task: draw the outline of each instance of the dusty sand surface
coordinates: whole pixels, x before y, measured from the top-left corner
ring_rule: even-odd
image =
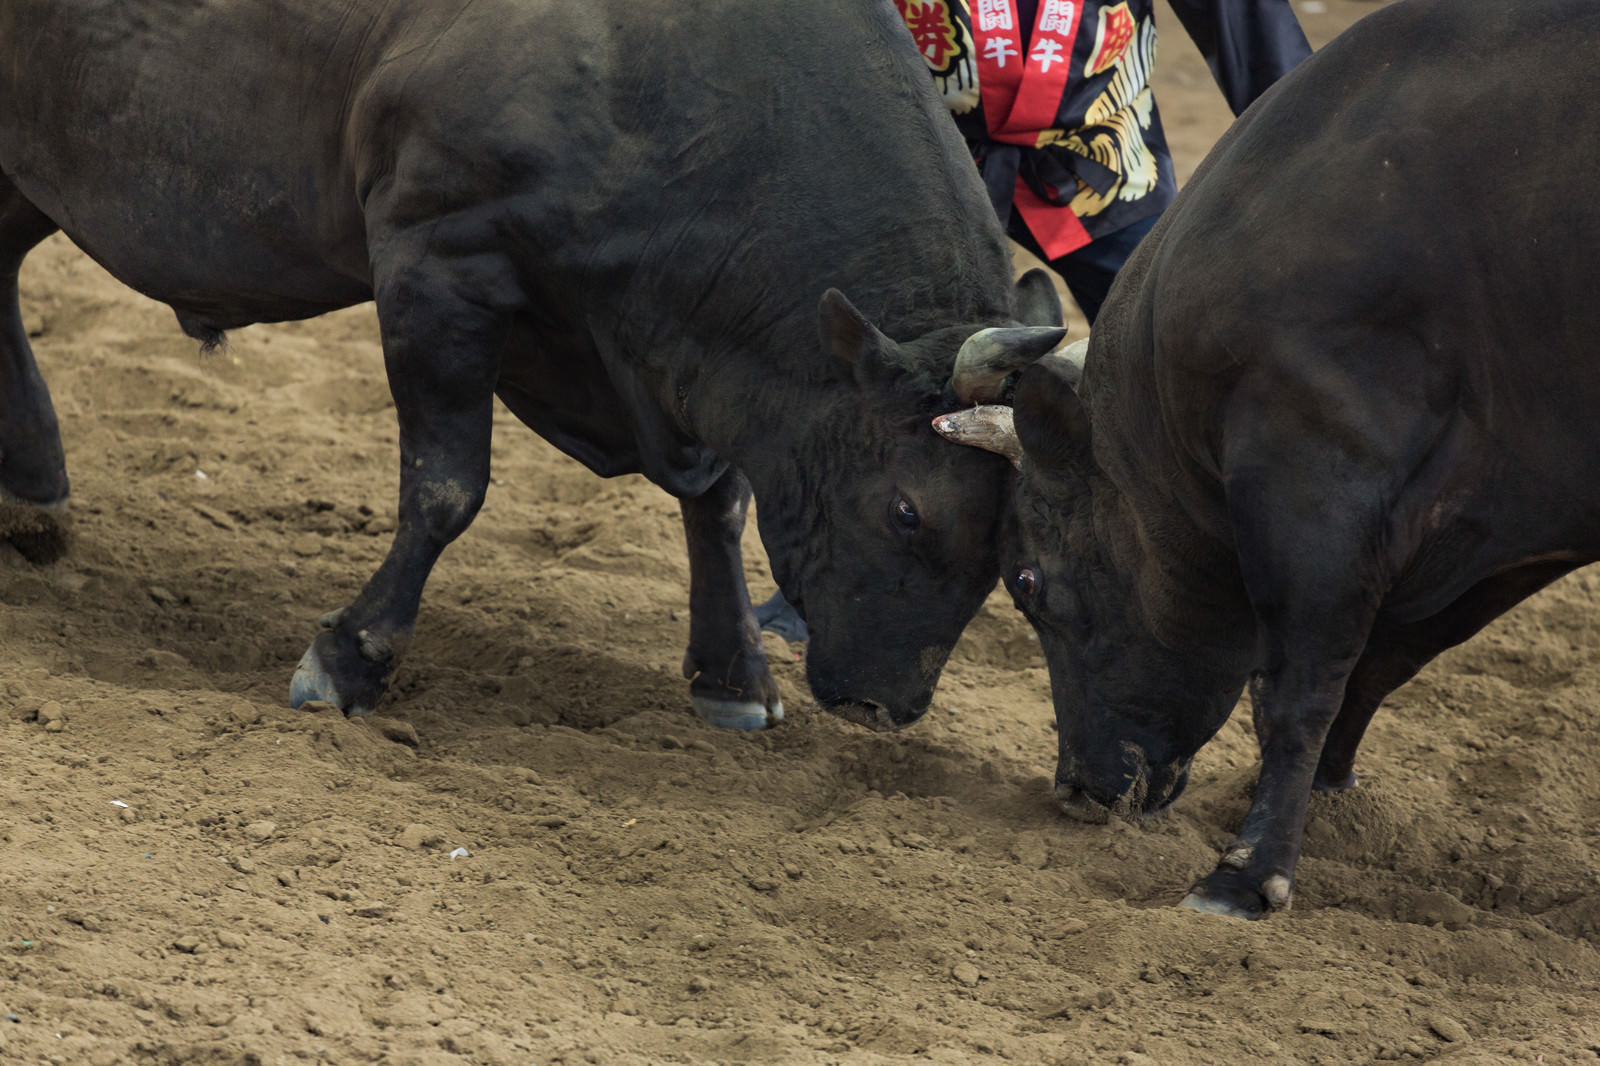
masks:
[[[285,707],[288,679],[322,612],[343,605],[378,563],[393,527],[396,436],[370,306],[307,323],[240,330],[225,350],[202,357],[163,307],[137,298],[57,237],[28,260],[24,309],[63,421],[74,488],[71,550],[51,566],[0,551],[0,1062],[115,1064],[973,1063],[1588,1063],[1600,1058],[1600,776],[1594,706],[1600,687],[1600,573],[1580,572],[1530,601],[1395,695],[1368,735],[1355,792],[1315,799],[1294,910],[1253,925],[1174,909],[1244,813],[1257,759],[1244,712],[1200,756],[1190,793],[1153,825],[1081,826],[1055,813],[1047,784],[1056,759],[1045,671],[1023,619],[995,596],[957,650],[928,718],[900,735],[873,735],[818,711],[805,694],[799,648],[768,637],[790,720],[764,736],[717,733],[692,716],[678,666],[687,635],[687,575],[676,503],[641,479],[598,480],[502,414],[488,506],[433,574],[410,655],[379,718],[350,720]],[[1186,175],[1228,117],[1203,68],[1167,12],[1159,95]],[[1300,10],[1316,44],[1375,5],[1330,0]],[[746,544],[754,592],[772,588],[752,525]]]

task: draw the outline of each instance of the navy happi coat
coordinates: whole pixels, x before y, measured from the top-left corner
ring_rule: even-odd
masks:
[[[1013,209],[1051,259],[1163,210],[1177,193],[1172,163],[1149,84],[1157,44],[1151,0],[894,0],[979,165],[1000,219],[1010,223]],[[1287,0],[1170,0],[1173,9],[1206,60],[1235,115],[1311,51]],[[1073,25],[1065,85],[1048,90],[1057,100],[1048,119],[1022,136],[998,134],[993,96],[979,86],[982,70],[996,71],[996,55],[1012,71],[1042,45],[1047,19]],[[1020,41],[997,41],[985,28],[1012,27]],[[971,7],[978,6],[980,25],[975,35]]]

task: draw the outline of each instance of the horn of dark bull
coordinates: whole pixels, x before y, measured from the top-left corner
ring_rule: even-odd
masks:
[[[1023,451],[1014,426],[1012,407],[1003,405],[981,405],[939,416],[932,423],[936,432],[954,442],[982,448],[1004,456],[1015,466],[1020,466]]]
[[[967,404],[993,403],[1001,398],[1002,384],[1011,374],[1044,355],[1056,346],[1066,334],[1065,329],[1050,327],[991,327],[976,332],[964,342],[955,359],[950,385],[958,399]]]

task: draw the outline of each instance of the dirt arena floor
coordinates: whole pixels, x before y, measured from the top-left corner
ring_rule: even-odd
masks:
[[[1246,807],[1257,759],[1244,712],[1202,753],[1189,794],[1154,825],[1082,826],[1055,812],[1048,786],[1056,758],[1046,673],[1026,624],[997,594],[958,648],[927,719],[899,735],[874,735],[818,711],[803,687],[802,649],[768,637],[790,719],[764,736],[716,732],[692,716],[678,666],[687,637],[687,573],[676,503],[641,479],[595,479],[502,413],[488,506],[432,576],[412,650],[379,717],[358,721],[286,708],[287,682],[323,611],[342,606],[377,565],[393,528],[396,437],[370,306],[305,323],[240,330],[223,351],[202,357],[163,307],[138,298],[57,237],[30,258],[23,277],[26,320],[62,417],[75,493],[72,550],[51,566],[0,550],[0,1063],[150,1066],[276,1064],[1014,1063],[1075,1064],[1593,1063],[1600,1059],[1600,732],[1600,572],[1579,572],[1525,604],[1395,695],[1368,735],[1355,792],[1315,799],[1293,911],[1253,924],[1175,909],[1189,881],[1208,870]],[[1225,125],[1227,109],[1166,9],[1158,95],[1185,175]],[[1318,45],[1375,3],[1296,2]],[[772,589],[753,523],[746,542],[753,591]]]

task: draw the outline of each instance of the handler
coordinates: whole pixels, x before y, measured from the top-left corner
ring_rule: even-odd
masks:
[[[1177,193],[1173,165],[1149,83],[1157,44],[1152,0],[894,0],[980,170],[994,207],[1009,236],[1057,271],[1091,325],[1119,268]],[[1168,0],[1201,53],[1235,115],[1311,52],[1288,0]]]

